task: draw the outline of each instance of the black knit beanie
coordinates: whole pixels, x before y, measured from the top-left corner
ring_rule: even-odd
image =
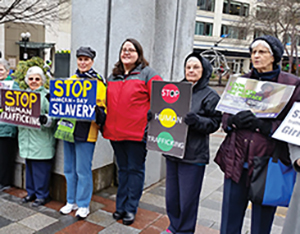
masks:
[[[262,40],[266,41],[269,45],[273,53],[274,60],[274,64],[276,64],[281,61],[284,52],[284,48],[280,40],[275,37],[269,35],[265,35],[265,36],[258,37],[254,39],[252,43],[250,45],[249,50],[250,48],[250,53],[252,52],[252,48],[251,47],[254,42],[258,40]]]

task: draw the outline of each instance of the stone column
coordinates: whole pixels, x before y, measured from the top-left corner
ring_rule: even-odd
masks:
[[[150,62],[150,66],[159,72],[165,80],[172,80],[176,81],[183,78],[183,63],[185,56],[193,50],[194,24],[196,12],[196,1],[192,0],[132,0],[128,1],[124,0],[90,0],[84,4],[79,0],[73,0],[72,5],[71,74],[75,72],[76,66],[75,50],[81,45],[90,46],[97,51],[94,67],[99,73],[108,76],[111,72],[114,65],[118,59],[120,46],[126,38],[134,38],[138,40],[143,47],[146,59]],[[157,153],[153,152],[149,152],[147,157],[146,168],[146,178],[145,185],[146,187],[156,182],[165,176],[164,159]],[[112,164],[113,160],[113,152],[108,142],[100,136],[98,140],[94,157],[93,168],[95,170]]]

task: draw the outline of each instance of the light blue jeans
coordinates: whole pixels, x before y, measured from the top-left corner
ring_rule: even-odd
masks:
[[[93,189],[92,166],[92,162],[95,145],[95,142],[84,142],[76,141],[73,143],[64,141],[64,172],[67,183],[67,202],[72,204],[75,203],[80,207],[89,207],[92,195]]]

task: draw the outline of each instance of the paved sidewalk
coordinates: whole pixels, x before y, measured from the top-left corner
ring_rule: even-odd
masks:
[[[141,199],[140,207],[136,216],[136,221],[130,226],[125,226],[120,221],[116,222],[112,217],[112,214],[115,210],[115,201],[116,187],[109,188],[97,194],[93,195],[91,205],[91,213],[86,220],[79,220],[74,216],[75,212],[70,215],[61,215],[58,211],[65,204],[53,200],[44,206],[37,208],[33,208],[28,204],[20,204],[21,198],[26,195],[26,191],[16,188],[12,188],[4,192],[0,192],[0,234],[29,234],[33,233],[50,234],[54,233],[61,234],[82,233],[87,234],[133,234],[137,233],[146,234],[158,234],[167,227],[169,222],[166,215],[164,195],[165,193],[165,181],[163,180],[158,183],[145,190]],[[220,224],[223,175],[215,163],[211,162],[207,167],[203,187],[201,194],[196,234],[218,234]],[[272,234],[280,234],[287,208],[278,208],[272,230]],[[216,151],[224,138],[225,134],[219,131],[211,136],[211,158],[213,159]],[[249,206],[246,215],[242,234],[250,234],[249,228],[250,224],[251,206]]]
[[[44,206],[37,208],[33,208],[28,204],[20,204],[21,198],[26,196],[26,191],[16,188],[12,188],[4,192],[0,192],[0,234],[29,234],[33,233],[42,234],[50,234],[54,233],[61,234],[133,234],[137,233],[144,234],[157,234],[166,229],[169,223],[165,209],[165,179],[158,183],[144,190],[136,217],[136,221],[130,226],[125,226],[120,221],[116,222],[112,217],[115,207],[116,188],[112,187],[93,195],[90,207],[91,213],[86,220],[78,220],[73,212],[69,215],[61,215],[58,211],[64,204],[53,200]],[[226,135],[220,130],[210,136],[210,141],[211,161],[206,169],[203,187],[201,193],[196,232],[196,234],[219,234],[221,213],[223,174],[213,160],[215,153]],[[279,207],[277,211],[273,225],[271,234],[281,234],[283,224],[287,209]],[[250,229],[251,205],[249,205],[246,214],[242,234],[250,234]],[[214,87],[220,95],[223,91],[224,87],[219,87]]]

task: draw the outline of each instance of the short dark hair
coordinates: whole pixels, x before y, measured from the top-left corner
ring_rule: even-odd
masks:
[[[137,66],[133,67],[135,68],[139,65],[142,64],[142,68],[143,68],[149,65],[149,62],[144,58],[143,49],[140,43],[135,39],[131,38],[127,38],[122,44],[120,48],[119,55],[119,59],[117,63],[115,64],[112,72],[114,76],[119,75],[123,75],[125,71],[121,60],[121,56],[123,45],[127,42],[131,42],[134,46],[138,54],[138,58],[135,64]]]

